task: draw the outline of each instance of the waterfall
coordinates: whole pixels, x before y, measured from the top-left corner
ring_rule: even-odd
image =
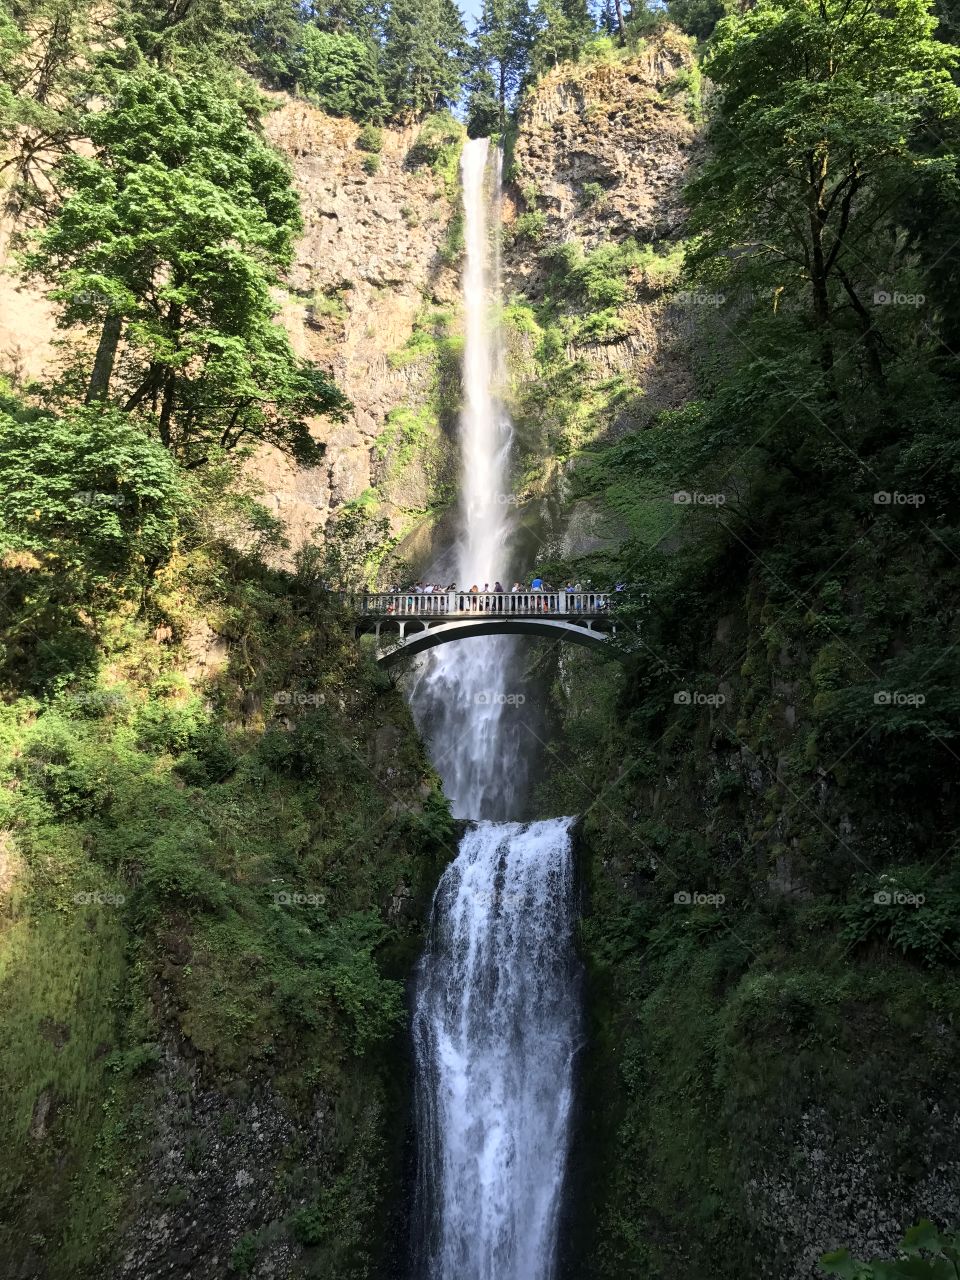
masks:
[[[482,823],[470,830],[437,889],[429,943],[421,964],[414,1023],[414,1038],[418,1068],[419,1168],[416,1215],[423,1280],[550,1280],[554,1273],[558,1217],[568,1144],[574,1056],[578,1029],[577,968],[572,939],[573,918],[570,819],[555,819],[526,825]]]
[[[460,427],[461,455],[460,534],[452,553],[432,576],[453,573],[461,590],[498,580],[509,588],[514,567],[510,545],[513,520],[509,466],[513,435],[511,419],[492,391],[503,361],[498,326],[491,320],[492,306],[499,296],[495,227],[491,227],[488,210],[500,208],[500,150],[489,164],[489,139],[474,139],[465,144],[461,163],[465,225],[463,405]],[[521,811],[527,782],[526,759],[536,740],[525,738],[522,709],[524,696],[518,686],[520,642],[511,637],[482,637],[443,647],[419,659],[409,697],[420,730],[430,743],[435,764],[456,816],[513,819]]]
[[[409,698],[456,815],[479,820],[469,828],[435,893],[427,945],[417,973],[414,1019],[418,1164],[413,1229],[413,1273],[417,1280],[554,1280],[558,1229],[569,1140],[574,1058],[579,1028],[579,967],[573,947],[574,895],[569,817],[523,824],[512,820],[528,808],[526,761],[532,744],[523,740],[522,699],[516,685],[522,642],[515,637],[481,637],[445,645],[419,659]],[[464,404],[461,420],[462,476],[459,538],[444,564],[461,588],[507,580],[512,529],[509,470],[513,426],[494,392],[503,360],[498,331],[490,319],[499,290],[495,231],[500,195],[500,152],[491,165],[487,139],[468,141],[462,159],[466,257],[463,284],[465,325]]]

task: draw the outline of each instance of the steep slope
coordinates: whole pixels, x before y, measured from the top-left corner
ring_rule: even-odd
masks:
[[[7,1152],[0,1184],[0,1257],[4,1274],[55,1280],[84,1277],[383,1276],[404,1232],[403,1160],[409,1087],[403,985],[420,947],[422,920],[441,866],[455,851],[456,835],[402,700],[304,583],[208,546],[175,559],[158,585],[149,619],[119,616],[102,640],[100,666],[42,702],[24,697],[4,706],[0,771],[0,1008],[7,1047],[0,1070]]]

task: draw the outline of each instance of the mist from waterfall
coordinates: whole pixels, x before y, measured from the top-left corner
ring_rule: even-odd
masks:
[[[569,1147],[575,1056],[579,1034],[579,967],[573,946],[574,898],[570,818],[524,823],[506,820],[529,811],[527,760],[531,755],[516,685],[523,658],[522,639],[496,636],[465,639],[441,646],[420,658],[409,690],[411,704],[456,815],[474,819],[434,895],[428,943],[417,972],[413,1029],[416,1064],[417,1183],[412,1228],[412,1273],[416,1280],[554,1280],[563,1189]],[[462,161],[466,259],[463,283],[465,330],[460,531],[456,544],[430,577],[455,577],[459,588],[509,581],[513,527],[509,477],[512,425],[496,395],[502,372],[502,353],[496,324],[500,159],[481,138],[465,144]]]

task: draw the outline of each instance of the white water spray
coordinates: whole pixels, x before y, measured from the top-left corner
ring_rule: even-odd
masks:
[[[573,1069],[578,1033],[577,965],[572,942],[573,900],[569,818],[522,825],[481,823],[465,835],[457,859],[445,872],[436,895],[430,941],[421,965],[414,1029],[418,1068],[419,1170],[416,1223],[420,1231],[420,1275],[426,1280],[548,1280],[555,1274],[557,1230],[569,1138]]]

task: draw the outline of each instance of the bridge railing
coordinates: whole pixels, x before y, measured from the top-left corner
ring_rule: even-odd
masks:
[[[345,606],[362,616],[383,617],[434,617],[443,616],[467,618],[481,615],[504,616],[541,616],[548,615],[596,617],[610,611],[611,593],[595,591],[570,592],[563,590],[504,592],[471,592],[462,590],[423,592],[408,591],[398,592],[340,593]]]

